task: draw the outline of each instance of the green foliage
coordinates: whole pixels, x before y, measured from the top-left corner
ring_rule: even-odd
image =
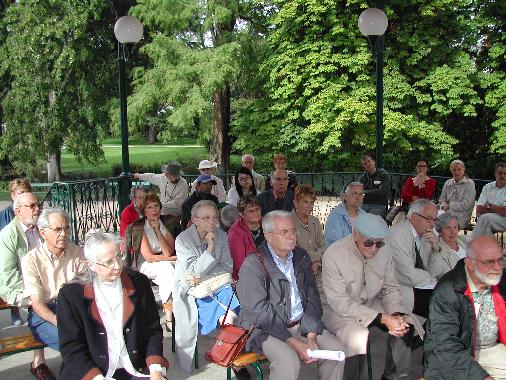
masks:
[[[1,72],[12,75],[12,82],[7,95],[2,104],[5,112],[5,131],[1,143],[1,154],[8,154],[20,174],[26,172],[27,165],[35,164],[38,159],[46,160],[49,155],[58,154],[63,145],[79,159],[97,163],[104,158],[98,141],[99,131],[107,127],[108,117],[106,104],[111,92],[111,83],[115,83],[114,74],[114,40],[111,33],[113,16],[107,3],[101,0],[26,0],[8,8],[4,20],[8,33],[2,52]]]

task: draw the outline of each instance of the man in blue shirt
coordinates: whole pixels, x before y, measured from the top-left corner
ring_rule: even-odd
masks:
[[[22,178],[18,178],[13,180],[9,182],[8,189],[13,203],[18,195],[28,192],[32,192],[32,188],[30,184],[26,179]],[[0,231],[14,219],[14,210],[12,204],[0,211]]]

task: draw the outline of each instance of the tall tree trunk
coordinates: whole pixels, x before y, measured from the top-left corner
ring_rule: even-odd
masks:
[[[47,162],[47,172],[48,182],[60,181],[61,179],[61,153],[59,152],[56,154],[50,155]]]
[[[148,143],[150,144],[154,144],[158,141],[157,138],[158,131],[157,130],[153,125],[149,125],[148,128]]]
[[[210,152],[211,160],[215,161],[218,163],[221,173],[229,174],[230,139],[229,133],[230,129],[230,100],[231,96],[230,91],[230,87],[228,84],[215,92],[213,98],[213,129],[212,133],[213,139]]]

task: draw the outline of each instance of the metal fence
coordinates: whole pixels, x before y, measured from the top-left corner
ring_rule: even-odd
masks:
[[[78,244],[82,244],[86,233],[91,229],[99,229],[119,234],[119,177],[110,178],[67,182],[54,182],[43,200],[47,205],[64,208],[71,216],[71,240]],[[315,206],[314,213],[323,223],[331,210],[337,203],[341,192],[345,185],[358,179],[362,172],[335,172],[333,173],[296,173],[297,182],[310,184],[316,189],[318,196]],[[405,181],[411,175],[402,173],[390,173],[392,181],[390,200],[390,204],[400,204],[400,194]],[[490,181],[486,180],[474,179],[478,197],[483,186]],[[437,181],[437,194],[439,194],[444,183],[449,177],[434,177]],[[195,175],[184,175],[190,185],[198,177]],[[227,183],[233,183],[230,176],[217,175]]]

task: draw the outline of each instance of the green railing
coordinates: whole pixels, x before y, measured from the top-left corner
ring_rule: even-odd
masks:
[[[119,233],[119,207],[118,203],[119,189],[119,177],[110,178],[67,182],[54,182],[43,200],[48,205],[65,209],[71,216],[71,239],[77,244],[82,244],[87,231],[97,228],[114,233]],[[338,172],[334,173],[296,173],[298,183],[307,183],[312,185],[316,190],[319,197],[315,207],[314,213],[323,223],[332,208],[337,204],[339,195],[346,184],[359,178],[362,172]],[[399,204],[401,190],[406,179],[411,174],[395,173],[390,173],[392,180],[390,204]],[[483,186],[491,181],[475,179],[476,188],[478,197]],[[437,181],[437,194],[439,194],[444,183],[449,177],[434,177]],[[196,175],[184,176],[189,184],[196,179]],[[225,183],[229,183],[231,176],[219,175]]]

